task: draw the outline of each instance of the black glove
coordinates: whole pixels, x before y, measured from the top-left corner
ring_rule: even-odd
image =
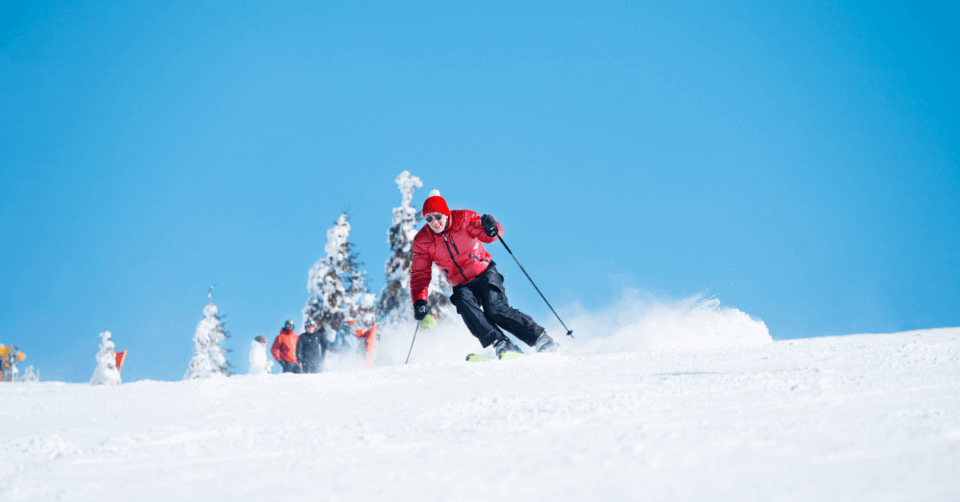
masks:
[[[481,218],[481,222],[483,226],[485,232],[488,236],[493,237],[498,236],[498,224],[496,219],[492,216],[488,214],[484,214]]]
[[[429,309],[427,301],[421,299],[414,302],[413,306],[414,310],[414,316],[417,321],[423,320],[429,312]]]

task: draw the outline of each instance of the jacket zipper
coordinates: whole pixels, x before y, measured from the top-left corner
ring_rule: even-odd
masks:
[[[489,262],[490,260],[480,258],[471,253],[470,252],[469,256],[480,262]]]
[[[450,241],[450,242],[453,246],[453,248],[457,255],[459,255],[459,250],[456,245],[455,241],[451,236]]]
[[[444,242],[453,262],[457,267],[461,273],[461,274],[464,279],[465,283],[470,282],[466,277],[464,272],[457,261],[450,248],[449,240],[448,242],[446,235],[443,235]],[[455,249],[456,247],[454,242]],[[458,253],[459,255],[459,250]]]

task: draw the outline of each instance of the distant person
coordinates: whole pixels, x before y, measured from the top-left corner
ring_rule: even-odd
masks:
[[[342,323],[340,328],[336,333],[335,338],[329,347],[332,352],[338,353],[347,352],[351,347],[348,341],[352,336],[352,329],[354,324],[354,320],[349,320]]]
[[[250,366],[248,374],[268,374],[272,368],[273,362],[268,360],[266,353],[266,347],[267,341],[265,337],[261,336],[257,336],[251,343],[249,358]]]
[[[296,351],[298,336],[294,330],[295,326],[293,320],[287,320],[283,328],[272,345],[271,352],[274,358],[280,363],[284,373],[301,373],[302,369],[296,356]]]
[[[495,218],[488,214],[481,216],[470,210],[450,210],[438,191],[433,191],[423,204],[422,213],[427,224],[414,237],[410,284],[415,319],[422,321],[431,313],[427,301],[434,263],[445,274],[454,290],[450,300],[456,307],[470,332],[485,347],[492,345],[498,358],[508,359],[516,356],[519,351],[505,335],[501,329],[508,331],[538,352],[554,352],[560,347],[533,318],[508,305],[503,279],[489,253],[484,249],[483,244],[495,242],[503,230]]]
[[[296,358],[300,363],[304,373],[317,373],[321,372],[323,362],[328,346],[326,337],[322,334],[317,332],[315,323],[311,320],[307,320],[305,326],[305,332],[300,335],[296,347]]]
[[[19,351],[15,345],[5,346],[0,343],[0,364],[2,364],[2,381],[7,382],[16,381],[20,371],[17,368],[17,364],[25,359],[25,354]]]

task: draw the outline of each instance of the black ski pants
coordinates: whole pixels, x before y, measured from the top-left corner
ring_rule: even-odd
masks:
[[[485,271],[467,284],[454,287],[451,299],[471,333],[486,347],[499,339],[506,338],[501,329],[505,329],[527,345],[534,346],[538,337],[545,329],[535,323],[531,317],[509,306],[503,283],[503,278],[492,261]]]
[[[291,362],[281,360],[280,363],[284,373],[302,373],[302,369],[299,363],[289,363]]]

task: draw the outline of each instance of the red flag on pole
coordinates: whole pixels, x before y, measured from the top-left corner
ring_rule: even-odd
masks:
[[[115,355],[116,365],[118,372],[121,372],[122,366],[126,356],[128,350],[125,350],[120,352],[116,352]]]

